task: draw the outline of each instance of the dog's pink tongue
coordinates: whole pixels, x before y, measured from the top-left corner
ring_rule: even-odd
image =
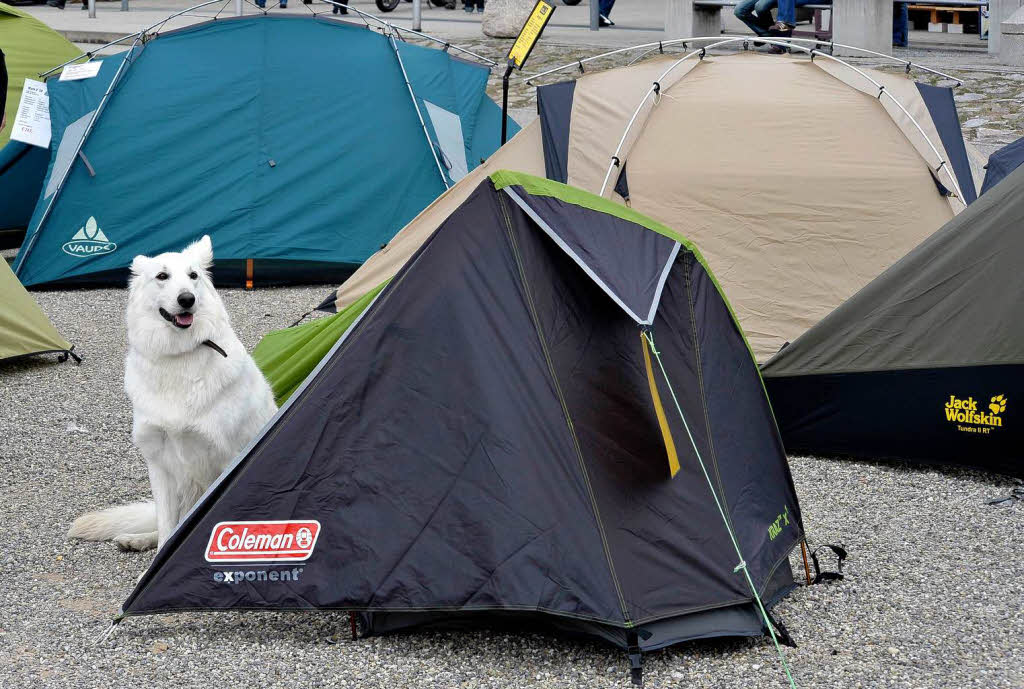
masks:
[[[177,324],[184,326],[192,325],[193,319],[193,314],[189,313],[184,313],[176,315],[174,318]]]

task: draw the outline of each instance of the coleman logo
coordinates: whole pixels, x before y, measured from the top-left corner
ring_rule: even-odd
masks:
[[[62,250],[67,254],[77,257],[85,257],[96,256],[110,253],[117,249],[117,244],[110,241],[104,233],[98,226],[94,217],[90,217],[84,226],[75,233],[71,240],[62,245]]]
[[[245,522],[220,522],[213,528],[205,557],[208,562],[264,562],[287,563],[307,560],[313,552],[320,530],[319,521],[289,520],[285,521]]]
[[[957,430],[964,432],[988,434],[993,427],[1001,427],[1003,421],[1001,415],[1007,408],[1007,398],[1003,393],[991,397],[987,407],[978,407],[982,403],[972,397],[962,398],[951,395],[944,406],[946,420],[957,425]]]

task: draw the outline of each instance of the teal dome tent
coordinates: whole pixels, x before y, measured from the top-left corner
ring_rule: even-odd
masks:
[[[258,15],[212,21],[151,37],[121,55],[105,58],[96,77],[74,81],[50,80],[51,150],[47,175],[15,267],[26,287],[121,283],[135,254],[157,254],[208,232],[217,248],[216,278],[221,285],[335,282],[349,274],[442,192],[494,151],[500,143],[501,111],[485,94],[489,66],[461,59],[449,51],[407,43],[368,27],[315,16]]]

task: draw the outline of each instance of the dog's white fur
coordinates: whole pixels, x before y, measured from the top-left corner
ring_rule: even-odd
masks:
[[[80,516],[69,530],[69,537],[87,540],[112,540],[124,549],[141,550],[163,546],[173,530],[213,482],[277,411],[271,388],[231,328],[227,312],[207,273],[214,260],[210,238],[205,236],[179,253],[165,253],[154,257],[138,256],[132,261],[127,312],[128,348],[125,369],[125,389],[133,407],[133,440],[147,463],[154,502],[114,507]],[[192,325],[181,329],[160,313],[161,308],[170,316],[192,312]],[[184,310],[177,298],[186,292],[195,295],[195,305]],[[227,353],[226,358],[202,342],[213,341]]]

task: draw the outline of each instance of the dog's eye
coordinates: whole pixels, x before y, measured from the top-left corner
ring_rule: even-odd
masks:
[[[166,272],[161,272],[156,275],[156,279],[162,281],[167,280],[169,276]]]
[[[198,274],[194,271],[189,274],[190,279],[195,280],[198,278]]]

